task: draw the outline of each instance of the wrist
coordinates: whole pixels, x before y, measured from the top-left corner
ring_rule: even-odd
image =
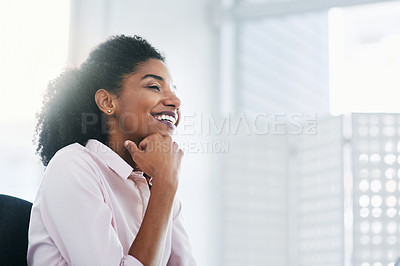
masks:
[[[158,182],[158,181],[153,179],[151,189],[152,193],[157,192],[168,194],[175,194],[177,190],[178,186],[178,184],[176,183],[172,183]]]
[[[155,203],[158,207],[163,206],[164,211],[165,210],[173,204],[177,190],[175,189],[164,186],[152,186],[151,192],[150,194],[149,205],[151,201],[153,205]]]
[[[157,184],[160,186],[165,186],[173,188],[178,186],[178,175],[177,171],[171,169],[170,171],[155,171],[153,174],[152,184]]]
[[[161,194],[171,195],[174,196],[177,190],[178,186],[178,181],[177,179],[172,181],[170,180],[166,181],[161,178],[162,179],[155,177],[152,180],[152,185],[151,189],[152,193]]]

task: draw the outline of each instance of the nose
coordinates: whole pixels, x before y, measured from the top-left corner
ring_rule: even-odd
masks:
[[[168,90],[168,92],[163,102],[163,104],[167,106],[172,106],[176,108],[174,109],[178,109],[180,107],[181,103],[180,99],[179,98],[175,93],[170,90]]]

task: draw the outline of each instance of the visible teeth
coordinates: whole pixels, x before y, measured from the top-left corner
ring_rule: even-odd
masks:
[[[176,122],[176,119],[174,117],[167,115],[157,115],[159,116],[155,116],[155,118],[161,121],[162,120],[167,120],[173,124],[177,123]]]

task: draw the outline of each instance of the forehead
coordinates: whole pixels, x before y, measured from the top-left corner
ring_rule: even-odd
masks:
[[[150,59],[138,65],[134,75],[138,78],[140,79],[145,76],[151,74],[149,75],[154,75],[162,77],[164,81],[168,84],[172,86],[172,78],[168,69],[166,65],[161,61],[157,59]]]

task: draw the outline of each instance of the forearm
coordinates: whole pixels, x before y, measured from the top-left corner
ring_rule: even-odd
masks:
[[[130,248],[129,254],[133,256],[145,265],[160,265],[167,234],[167,229],[175,195],[176,189],[173,188],[169,189],[163,186],[159,189],[153,185],[152,191],[144,218],[140,228],[136,237]]]
[[[152,265],[158,266],[160,265],[166,241],[167,229],[169,223],[175,195],[178,185],[178,176],[181,160],[183,153],[176,142],[173,142],[171,136],[166,136],[156,133],[145,138],[139,144],[140,148],[132,141],[125,141],[125,147],[131,154],[133,161],[147,174],[153,177],[152,183],[151,194],[145,215],[137,235],[131,246],[129,253],[143,264],[147,266]],[[157,148],[162,146],[162,149]]]

